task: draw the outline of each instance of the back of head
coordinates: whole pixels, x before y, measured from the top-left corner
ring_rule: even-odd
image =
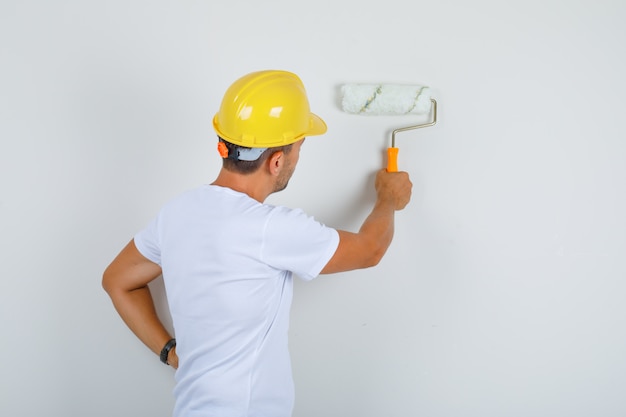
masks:
[[[250,161],[262,155],[261,149],[282,147],[290,145],[308,136],[321,135],[327,131],[326,123],[318,116],[311,112],[305,88],[299,77],[291,72],[276,70],[266,70],[250,73],[238,79],[225,92],[220,108],[213,119],[213,126],[218,135],[229,146],[221,146],[220,153],[223,158],[233,158],[232,149],[238,150],[234,159]]]
[[[252,148],[240,146],[229,142],[218,136],[218,150],[223,159],[223,166],[226,170],[242,174],[250,174],[257,171],[266,160],[275,152],[281,151],[288,155],[293,145],[293,144],[278,147],[264,148]]]

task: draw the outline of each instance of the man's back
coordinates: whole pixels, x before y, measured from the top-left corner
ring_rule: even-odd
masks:
[[[293,387],[287,341],[289,312],[292,296],[292,270],[307,279],[316,276],[334,252],[338,243],[337,231],[324,227],[300,211],[262,204],[242,193],[218,186],[203,186],[186,193],[167,204],[150,226],[135,237],[135,243],[139,251],[150,260],[161,265],[177,340],[177,350],[180,366],[176,375],[176,415],[191,416],[198,409],[198,415],[241,416],[262,415],[289,416],[293,405]]]

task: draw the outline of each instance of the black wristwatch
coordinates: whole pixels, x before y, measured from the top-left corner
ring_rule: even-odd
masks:
[[[176,346],[176,340],[177,339],[173,338],[167,342],[163,348],[160,353],[160,361],[168,366],[169,364],[167,361],[170,350]]]

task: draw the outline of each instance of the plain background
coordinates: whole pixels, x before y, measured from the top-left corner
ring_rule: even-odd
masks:
[[[314,111],[329,123],[328,134],[306,140],[297,170],[288,189],[267,201],[301,208],[330,226],[356,231],[374,202],[373,175],[382,165],[391,130],[421,118],[366,117],[343,114],[338,104],[339,85],[354,82],[428,84],[439,103],[440,121],[435,127],[399,134],[400,168],[408,171],[414,183],[413,201],[396,218],[396,237],[385,259],[375,268],[297,283],[292,315],[291,346],[297,393],[294,417],[341,416],[513,417],[518,416],[626,416],[626,163],[626,48],[626,4],[622,0],[430,1],[171,1],[0,1],[0,416],[169,416],[172,406],[173,375],[122,323],[100,285],[101,272],[137,230],[143,227],[167,200],[189,188],[212,181],[220,166],[211,120],[228,85],[242,74],[261,69],[287,69],[302,76]],[[161,284],[151,286],[167,321]]]

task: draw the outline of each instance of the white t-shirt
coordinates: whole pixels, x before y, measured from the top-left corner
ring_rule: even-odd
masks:
[[[321,224],[299,210],[262,204],[244,194],[222,187],[205,185],[185,193],[167,204],[149,226],[135,236],[135,245],[145,257],[161,266],[176,337],[179,362],[176,378],[174,417],[210,416],[229,417],[286,417],[291,415],[294,397],[287,336],[292,295],[292,272],[307,281],[316,277],[335,252],[339,242],[338,232]]]

